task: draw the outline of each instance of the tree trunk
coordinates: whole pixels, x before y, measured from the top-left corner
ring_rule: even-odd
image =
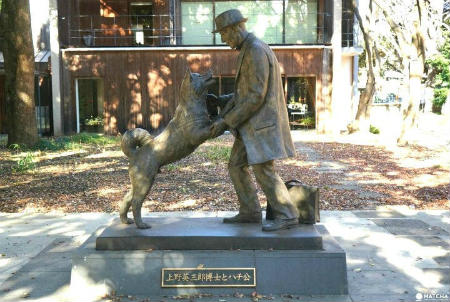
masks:
[[[8,145],[17,144],[29,146],[35,145],[39,140],[35,112],[34,89],[34,57],[31,30],[29,0],[3,0],[0,23],[4,36],[3,50],[5,74],[5,83],[6,89],[5,94],[8,119],[7,121],[8,141]]]
[[[400,145],[408,145],[411,139],[412,129],[416,126],[417,116],[419,109],[420,99],[423,93],[421,85],[421,77],[423,73],[423,65],[420,61],[416,60],[410,60],[409,77],[409,96],[408,101],[406,105],[403,109],[403,117],[400,134],[396,142]]]
[[[373,67],[373,63],[374,59],[373,56],[372,39],[367,29],[364,25],[357,5],[355,1],[352,1],[353,8],[361,30],[364,40],[367,57],[368,74],[367,76],[366,89],[361,93],[358,105],[356,116],[353,122],[347,126],[348,131],[351,133],[359,131],[369,131],[370,127],[370,116],[371,104],[372,100],[375,90],[375,76]]]
[[[423,74],[425,62],[425,39],[421,27],[421,22],[428,22],[426,13],[424,15],[424,4],[420,0],[416,0],[415,9],[416,7],[418,17],[416,22],[414,22],[414,33],[411,38],[411,58],[409,62],[409,78],[408,76],[409,93],[408,104],[403,109],[403,116],[401,130],[397,142],[400,145],[407,145],[411,139],[412,130],[417,124],[417,117],[419,110],[420,99],[423,95],[423,88],[421,84],[421,78]]]

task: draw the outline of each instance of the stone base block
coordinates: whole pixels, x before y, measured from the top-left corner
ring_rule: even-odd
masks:
[[[96,238],[103,233],[104,229],[98,231],[83,245],[72,256],[71,289],[74,295],[86,301],[93,300],[97,297],[113,291],[119,294],[151,297],[204,294],[221,295],[238,293],[249,294],[255,291],[260,294],[267,295],[287,294],[300,295],[348,295],[346,260],[345,253],[333,238],[326,236],[322,236],[322,249],[308,250],[303,249],[293,250],[256,249],[252,250],[144,250],[96,250]],[[209,268],[255,268],[256,285],[249,287],[198,287],[188,288],[184,287],[170,288],[162,287],[162,268],[196,268],[198,267]]]

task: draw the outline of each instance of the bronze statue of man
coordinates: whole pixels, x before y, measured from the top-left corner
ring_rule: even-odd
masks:
[[[240,51],[238,61],[234,93],[217,97],[210,95],[208,99],[227,103],[219,118],[211,125],[212,137],[220,136],[227,128],[234,129],[235,139],[228,166],[230,177],[236,191],[240,205],[239,213],[235,217],[224,218],[223,223],[261,223],[261,210],[256,190],[249,173],[249,166],[252,167],[255,177],[273,210],[275,219],[262,227],[262,231],[274,231],[291,227],[298,224],[298,211],[290,199],[289,193],[284,183],[274,169],[274,160],[295,156],[295,151],[291,136],[279,65],[274,53],[267,44],[257,38],[246,30],[245,24],[246,20],[238,9],[233,9],[224,12],[215,18],[216,29],[213,33],[220,33],[222,41],[232,48]]]

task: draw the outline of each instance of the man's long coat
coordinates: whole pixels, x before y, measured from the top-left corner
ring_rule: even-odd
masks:
[[[295,151],[291,136],[279,65],[275,55],[268,45],[256,38],[253,34],[249,34],[243,43],[238,59],[234,96],[227,108],[231,108],[224,116],[225,123],[238,131],[244,143],[247,154],[247,160],[250,165],[262,163],[271,160],[295,156]]]

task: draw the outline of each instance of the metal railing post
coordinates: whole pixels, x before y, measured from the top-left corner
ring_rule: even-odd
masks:
[[[160,41],[159,46],[162,46],[163,45],[162,38],[162,24],[161,26],[162,22],[161,15],[159,15],[159,35]]]
[[[95,45],[95,30],[93,28],[93,16],[90,16],[90,22],[91,32],[93,36],[92,43],[94,47]]]

